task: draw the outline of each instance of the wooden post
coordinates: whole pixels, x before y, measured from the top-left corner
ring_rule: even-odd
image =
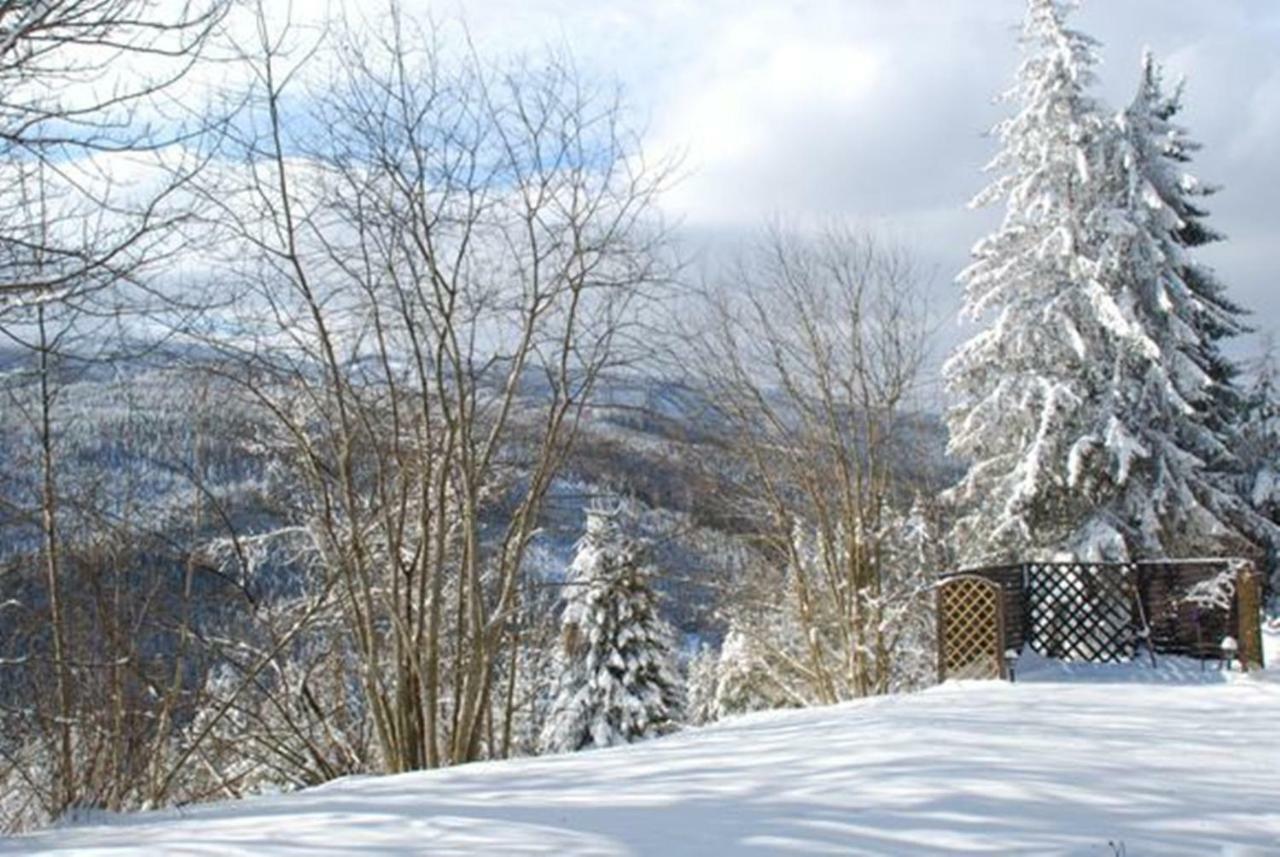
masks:
[[[1238,572],[1236,583],[1236,599],[1238,655],[1243,672],[1253,668],[1265,668],[1262,643],[1260,599],[1260,587],[1258,575],[1252,563],[1248,563]]]
[[[944,631],[944,618],[942,585],[944,581],[940,581],[934,586],[935,596],[936,645],[937,657],[937,675],[939,684],[946,680],[945,670],[946,656],[946,639]]]
[[[1009,670],[1005,655],[1007,637],[1006,632],[1005,597],[1003,585],[997,585],[998,596],[996,600],[996,625],[995,654],[999,675],[1002,680],[1010,680]]]

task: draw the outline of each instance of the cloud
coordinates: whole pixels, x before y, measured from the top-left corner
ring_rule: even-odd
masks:
[[[739,223],[744,219],[756,219],[774,208],[793,208],[815,192],[814,179],[822,178],[808,168],[815,156],[824,164],[838,158],[839,137],[829,132],[852,117],[864,117],[886,70],[886,53],[874,44],[808,32],[766,13],[740,19],[709,46],[697,66],[687,71],[669,106],[663,108],[655,133],[657,149],[683,152],[690,175],[666,203],[679,214],[701,223]]]
[[[775,213],[850,217],[882,225],[916,244],[927,263],[938,267],[937,306],[954,307],[960,295],[951,278],[966,263],[970,245],[992,226],[993,213],[968,213],[963,205],[986,182],[980,171],[996,149],[983,133],[1004,114],[992,99],[1011,82],[1018,62],[1016,31],[1024,10],[1024,0],[765,0],[749,3],[720,0],[405,0],[407,9],[447,19],[462,15],[482,52],[535,52],[548,43],[568,47],[589,75],[620,79],[648,126],[650,148],[684,151],[687,176],[665,203],[699,237],[735,233]],[[1280,121],[1280,7],[1269,0],[1089,0],[1072,23],[1103,42],[1102,94],[1117,108],[1129,101],[1136,83],[1140,52],[1149,45],[1174,73],[1190,77],[1184,122],[1205,146],[1193,167],[1204,179],[1225,187],[1213,200],[1214,224],[1234,239],[1206,253],[1241,302],[1256,308],[1259,327],[1280,326],[1280,292],[1271,285],[1271,237],[1280,231],[1280,215],[1271,199],[1280,183],[1280,160],[1273,157]]]

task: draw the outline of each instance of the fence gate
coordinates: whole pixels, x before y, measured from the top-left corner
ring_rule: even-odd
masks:
[[[1003,590],[999,584],[981,577],[957,574],[944,580],[937,587],[939,674],[940,679],[987,679],[1004,678],[1006,672],[1003,654],[1004,626]]]

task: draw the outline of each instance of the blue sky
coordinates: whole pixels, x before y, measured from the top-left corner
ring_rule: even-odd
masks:
[[[932,288],[934,307],[943,318],[939,347],[943,352],[966,334],[954,317],[961,292],[953,281],[974,241],[993,225],[998,212],[967,211],[966,202],[985,182],[980,170],[996,149],[984,133],[1004,112],[992,100],[1012,79],[1018,60],[1016,30],[1024,8],[1022,0],[702,0],[403,0],[406,9],[448,21],[463,17],[482,53],[538,52],[547,44],[568,48],[588,75],[621,81],[646,127],[649,150],[683,152],[686,174],[664,203],[692,244],[724,242],[775,215],[807,218],[845,216],[871,224],[913,247],[938,272]],[[1073,24],[1103,42],[1102,95],[1119,108],[1133,93],[1142,49],[1151,46],[1172,76],[1189,76],[1185,123],[1204,147],[1193,167],[1203,180],[1224,186],[1211,203],[1214,225],[1231,239],[1205,253],[1264,331],[1280,329],[1280,295],[1272,284],[1280,217],[1273,199],[1280,188],[1280,160],[1274,156],[1280,125],[1280,3],[1263,0],[1089,0],[1074,17]]]

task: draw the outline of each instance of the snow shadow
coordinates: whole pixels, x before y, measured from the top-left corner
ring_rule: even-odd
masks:
[[[1184,657],[1157,656],[1154,667],[1149,659],[1141,657],[1126,663],[1063,662],[1046,658],[1027,651],[1016,661],[1015,680],[1021,683],[1052,682],[1076,682],[1114,684],[1202,685],[1227,683],[1240,673],[1223,670],[1220,663]]]
[[[1133,684],[1074,681],[949,684],[915,696],[888,697],[820,709],[754,715],[632,747],[386,777],[352,778],[303,792],[175,813],[143,814],[130,824],[64,829],[21,840],[0,840],[0,854],[103,854],[380,855],[676,855],[1031,853],[1112,855],[1117,842],[1131,855],[1220,854],[1225,846],[1273,849],[1280,843],[1280,739],[1271,723],[1280,707],[1280,686],[1261,682]]]

